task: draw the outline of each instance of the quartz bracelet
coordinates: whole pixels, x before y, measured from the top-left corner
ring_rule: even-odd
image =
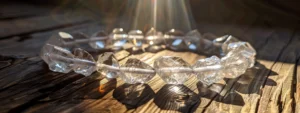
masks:
[[[144,36],[141,30],[131,30],[128,34],[120,28],[115,28],[109,36],[103,31],[96,33],[90,37],[82,33],[75,33],[71,34],[63,32],[60,32],[49,40],[43,47],[40,55],[44,61],[48,64],[50,70],[63,73],[68,73],[73,70],[76,73],[88,76],[97,71],[108,78],[114,78],[119,77],[124,81],[131,84],[140,83],[145,83],[152,79],[157,74],[168,84],[182,84],[194,75],[198,78],[198,80],[207,85],[217,82],[226,77],[235,78],[246,72],[246,69],[254,66],[256,53],[255,49],[247,42],[241,41],[231,35],[227,35],[210,40],[203,38],[197,30],[194,30],[185,34],[179,31],[173,29],[163,34],[152,28]],[[77,44],[84,48],[88,45],[94,49],[120,49],[126,44],[131,44],[133,48],[138,49],[147,44],[149,47],[154,46],[165,46],[173,50],[186,49],[193,51],[212,52],[218,51],[221,57],[213,56],[204,59],[200,59],[193,65],[191,65],[179,57],[169,56],[162,56],[156,59],[153,67],[135,58],[129,58],[124,65],[120,65],[112,52],[106,52],[98,56],[97,62],[92,55],[85,50],[77,47]],[[71,51],[73,48],[73,54]]]

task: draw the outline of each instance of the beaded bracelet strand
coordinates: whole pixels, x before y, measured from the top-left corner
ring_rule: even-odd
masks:
[[[127,34],[121,28],[117,28],[109,35],[103,32],[96,33],[90,37],[82,33],[71,34],[63,32],[59,32],[56,36],[51,38],[43,47],[40,55],[44,61],[48,64],[50,70],[57,72],[66,73],[70,72],[72,70],[77,73],[88,76],[97,71],[109,78],[114,78],[119,77],[127,83],[133,84],[138,83],[145,83],[152,79],[157,74],[168,84],[182,84],[189,79],[192,75],[196,75],[199,81],[207,85],[217,82],[225,77],[237,77],[245,72],[247,68],[252,68],[255,62],[256,50],[247,42],[241,41],[231,35],[227,35],[214,39],[213,41],[203,38],[197,30],[192,31],[184,35],[182,32],[173,29],[163,35],[162,33],[152,29],[144,36],[141,30],[132,30]],[[166,46],[174,50],[186,49],[193,51],[211,52],[218,51],[222,58],[215,56],[203,59],[199,59],[193,66],[189,64],[179,57],[169,56],[162,56],[156,59],[153,67],[135,58],[129,58],[125,64],[120,66],[120,65],[112,52],[106,52],[98,56],[97,63],[91,54],[80,48],[75,48],[72,55],[71,49],[75,45],[82,44],[86,44],[87,42],[92,49],[106,49],[108,48],[114,50],[122,48],[126,44],[131,44],[134,49],[142,49],[146,44],[149,48],[154,47]]]

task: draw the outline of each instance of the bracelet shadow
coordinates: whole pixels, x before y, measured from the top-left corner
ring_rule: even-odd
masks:
[[[52,100],[58,100],[56,99],[65,100],[72,100],[91,99],[99,99],[106,95],[109,92],[116,88],[117,81],[115,80],[117,79],[108,79],[103,77],[99,78],[97,76],[93,75],[92,76],[86,77],[83,78],[73,82],[65,87],[54,92],[53,92],[49,95],[49,99]]]
[[[79,104],[86,99],[90,99],[95,100],[100,99],[108,93],[108,92],[113,91],[113,96],[116,100],[125,105],[128,110],[136,108],[148,102],[152,99],[155,104],[162,110],[173,110],[181,112],[194,112],[201,103],[201,100],[204,98],[214,101],[226,104],[233,105],[243,106],[245,103],[242,96],[244,94],[254,94],[252,93],[260,94],[260,87],[264,85],[273,86],[277,86],[276,82],[270,79],[266,75],[261,73],[269,73],[268,76],[274,76],[278,74],[270,70],[260,63],[256,63],[255,68],[250,69],[244,74],[237,78],[225,78],[226,84],[218,84],[218,83],[207,86],[204,85],[200,82],[197,83],[197,89],[199,93],[197,94],[193,91],[187,87],[183,85],[175,85],[167,84],[162,87],[155,95],[155,93],[148,84],[124,84],[116,88],[116,79],[109,80],[104,78],[90,77],[85,77],[68,85],[62,89],[61,89],[50,94],[49,99],[54,101],[55,104],[44,109],[53,109],[59,105],[66,104],[70,105],[75,106]],[[84,111],[85,108],[76,108],[75,111]],[[63,107],[65,108],[60,108],[60,110],[69,109],[69,107]],[[265,80],[266,82],[262,84],[261,80]]]
[[[126,83],[116,88],[113,93],[113,97],[126,106],[127,109],[133,109],[138,107],[146,103],[152,99],[155,95],[155,93],[152,89],[148,84],[128,84]]]
[[[268,76],[272,76],[279,75],[273,71],[268,69],[263,65],[257,62],[255,68],[248,69],[246,73],[237,78],[224,78],[225,84],[216,83],[209,86],[204,85],[200,82],[197,82],[197,89],[199,93],[197,94],[187,87],[183,85],[172,85],[168,84],[162,87],[156,94],[154,98],[154,103],[160,108],[166,110],[175,110],[181,112],[194,112],[201,103],[201,100],[205,98],[211,101],[215,101],[221,103],[230,105],[245,106],[245,101],[242,95],[254,94],[260,94],[260,87],[265,85],[270,86],[277,86],[276,82],[273,80],[268,78]],[[211,102],[205,103],[204,101],[203,105],[205,106]],[[262,84],[261,80],[265,80],[266,82]],[[269,73],[269,75],[263,74],[261,73]]]
[[[46,98],[39,100],[39,103],[47,103],[43,107],[38,110],[37,112],[49,111],[56,112],[68,111],[69,112],[83,112],[88,109],[89,109],[88,106],[82,106],[82,104],[90,104],[98,101],[108,93],[115,89],[117,84],[117,80],[115,79],[107,79],[101,75],[97,74],[93,74],[93,75],[87,77],[83,77],[73,82],[72,82],[61,89],[55,89],[55,91],[51,92]],[[77,107],[80,106],[82,107]]]
[[[175,110],[181,112],[194,112],[200,103],[200,98],[197,94],[187,87],[183,85],[178,85],[166,84],[159,90],[155,96],[154,101],[154,102],[160,109],[167,110]]]
[[[277,73],[273,71],[268,69],[263,65],[257,62],[255,68],[248,69],[246,73],[237,78],[224,78],[225,84],[221,84],[217,83],[207,86],[205,85],[200,82],[197,83],[197,87],[199,92],[199,97],[204,98],[211,99],[217,102],[233,105],[236,105],[243,106],[245,103],[243,99],[242,95],[256,94],[260,94],[261,92],[260,88],[263,86],[276,86],[277,84],[274,80],[270,79],[265,75],[267,74],[258,74],[261,73],[269,73],[269,76],[273,76],[278,75]],[[260,81],[266,81],[265,84]]]

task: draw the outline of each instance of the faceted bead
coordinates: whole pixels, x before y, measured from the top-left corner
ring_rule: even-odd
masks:
[[[128,68],[129,71],[123,71],[122,70],[122,74],[120,76],[122,79],[123,80],[127,83],[133,84],[138,83],[145,83],[150,80],[155,76],[155,73],[148,73],[138,72],[130,71],[130,70],[140,69],[144,69],[149,70],[155,72],[153,68],[147,64],[139,60],[134,58],[129,58],[131,59],[128,59],[126,63],[121,67],[126,68]]]
[[[222,73],[221,69],[219,70],[211,70],[200,72],[195,72],[196,76],[197,76],[198,80],[207,85],[210,85],[223,79],[224,77]],[[193,65],[193,69],[195,69],[201,67],[213,66],[217,65],[221,65],[221,60],[216,56],[212,56],[212,57],[204,59],[201,59],[196,62],[197,63]]]
[[[58,33],[53,35],[48,39],[47,44],[49,44],[53,45],[58,46],[65,49],[72,50],[73,46],[74,46],[75,40],[71,34],[64,32],[58,32]]]
[[[128,34],[128,38],[129,42],[131,42],[135,47],[136,48],[141,48],[143,44],[144,36],[142,31],[140,30],[131,30]]]
[[[119,67],[119,64],[116,58],[115,57],[112,52],[106,52],[104,53],[100,55],[99,55],[97,63],[97,71],[103,75],[104,75],[108,78],[116,78],[119,74],[119,72],[118,71],[114,71],[103,68],[100,66],[99,65],[103,64],[115,67]]]
[[[77,60],[73,62],[75,63],[74,64],[73,68],[74,72],[87,76],[91,75],[96,69],[96,66],[92,64],[96,62],[95,61],[92,55],[91,55],[86,51],[82,49],[78,48],[77,47],[74,51],[74,60]]]
[[[248,59],[242,55],[241,54],[237,54],[233,51],[230,51],[226,56],[221,59],[221,64],[223,67],[223,72],[224,76],[231,78],[234,78],[240,76],[240,75],[245,73],[245,72],[249,66],[250,65]]]
[[[73,55],[69,50],[62,48],[61,47],[49,44],[46,44],[42,49],[40,55],[43,60],[48,64],[50,70],[54,71],[55,72],[67,73],[71,71],[72,70],[73,62],[73,60],[72,62],[74,56]]]
[[[226,55],[223,51],[222,46],[226,40],[227,40],[230,35],[225,35],[214,39],[213,42],[214,46],[216,46],[218,48],[219,52],[221,55],[221,56],[225,56]]]
[[[201,34],[197,31],[199,30],[195,30],[188,32],[186,35],[187,39],[186,37],[185,42],[186,44],[190,50],[194,50],[194,51],[198,49],[199,49],[200,45],[202,45],[200,41],[201,37]]]
[[[225,55],[231,50],[228,49],[228,45],[231,43],[235,42],[239,42],[240,41],[236,38],[230,35],[223,37],[225,40],[223,44],[222,45],[222,50]]]
[[[146,43],[150,46],[147,49],[146,47],[147,51],[154,52],[156,52],[161,50],[163,49],[162,46],[163,41],[164,43],[163,38],[163,33],[156,30],[157,29],[152,28],[146,33],[145,38]]]
[[[157,29],[152,28],[146,33],[146,37],[145,38],[147,42],[147,44],[152,45],[158,45],[162,43],[163,41],[163,33],[156,30]]]
[[[128,36],[129,35],[125,32],[124,32],[123,28],[115,28],[109,36],[109,43],[112,44],[113,48],[114,49],[118,49],[122,48],[123,45],[126,44]]]
[[[214,49],[212,41],[208,40],[209,39],[204,39],[198,31],[199,30],[194,30],[192,31],[191,31],[186,34],[186,37],[185,42],[187,46],[188,44],[188,48],[193,51],[201,52],[210,54],[214,53]]]
[[[72,47],[75,48],[76,47],[77,48],[82,48],[86,50],[90,48],[89,44],[88,46],[89,39],[88,35],[84,33],[80,32],[72,32],[71,35],[72,35],[74,40],[75,40],[76,44],[74,44],[75,47]]]
[[[104,31],[100,31],[96,33],[92,35],[93,36],[89,39],[91,40],[89,44],[92,48],[97,49],[104,49],[106,45],[106,41],[108,38],[108,36],[106,32]]]
[[[225,41],[227,40],[230,35],[225,35],[214,39],[213,42],[214,43],[217,45],[222,46]]]
[[[179,68],[186,68],[191,69],[190,65],[182,59],[179,57],[165,56],[163,56],[155,60],[154,65],[155,70],[156,68],[156,72],[166,83],[171,84],[182,84],[190,77],[191,73],[187,72],[181,72],[175,71]],[[172,68],[172,71],[167,71],[161,70],[164,68]]]
[[[166,45],[170,48],[174,50],[182,50],[186,48],[185,41],[184,43],[185,36],[184,38],[184,33],[181,31],[173,29],[171,29],[171,30],[166,33],[165,32],[164,38]]]
[[[247,42],[233,42],[235,43],[230,43],[228,46],[228,50],[235,54],[240,54],[247,58],[250,65],[249,64],[249,68],[253,67],[255,63],[255,58],[256,52],[254,48]]]

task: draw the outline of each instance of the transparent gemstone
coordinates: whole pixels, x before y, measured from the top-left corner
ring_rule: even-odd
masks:
[[[123,45],[126,44],[128,35],[126,32],[124,32],[123,28],[115,28],[109,36],[109,43],[112,44],[114,49],[118,49],[122,48]]]
[[[107,33],[104,31],[100,31],[92,35],[91,39],[90,37],[91,41],[89,44],[92,48],[97,49],[104,49],[106,45],[106,41],[108,37]]]
[[[137,48],[141,48],[143,44],[144,36],[142,31],[140,30],[132,30],[128,33],[128,37],[129,41],[130,42]]]
[[[193,30],[189,32],[185,35],[186,37],[185,42],[187,46],[190,50],[195,51],[207,53],[212,53],[213,51],[214,50],[212,41],[208,40],[209,39],[204,39],[198,31],[199,30]]]
[[[207,85],[210,85],[223,79],[224,77],[222,73],[221,69],[219,70],[211,70],[200,72],[195,72],[196,76],[197,76],[198,80]],[[193,66],[194,69],[201,67],[213,66],[220,65],[221,65],[221,60],[216,56],[211,56],[213,57],[198,60]]]
[[[230,43],[237,42],[238,42],[240,41],[236,38],[230,35],[226,36],[223,37],[225,41],[224,42],[222,45],[222,50],[225,56],[227,53],[229,53],[230,49],[229,51],[228,46]]]
[[[173,49],[174,50],[181,50],[186,48],[186,46],[184,40],[185,40],[184,33],[181,31],[173,29],[171,29],[171,30],[166,33],[165,32],[164,38],[165,42],[169,48]]]
[[[213,42],[217,45],[222,46],[225,41],[227,40],[230,35],[225,35],[214,39]]]
[[[165,56],[163,56],[155,60],[154,65],[155,70],[156,68],[156,72],[166,83],[171,84],[182,84],[190,77],[191,73],[187,72],[181,72],[175,71],[179,68],[184,68],[191,69],[190,65],[182,59],[179,57]],[[169,71],[165,71],[163,69],[165,68],[170,68],[173,70]]]
[[[92,55],[91,55],[86,51],[82,49],[78,48],[77,47],[74,51],[74,64],[73,68],[74,72],[87,76],[91,75],[96,69],[96,66],[94,65],[95,61]]]
[[[253,67],[255,63],[255,58],[256,52],[254,48],[247,42],[234,42],[229,44],[227,49],[230,51],[232,51],[232,53],[236,54],[240,54],[247,58],[250,65],[249,64],[249,68]]]
[[[187,39],[186,37],[185,42],[186,44],[190,50],[195,50],[199,49],[200,45],[201,45],[200,41],[201,35],[198,31],[199,30],[195,30],[188,32],[186,35]]]
[[[156,30],[157,29],[152,28],[146,33],[146,37],[145,38],[147,42],[147,44],[152,45],[158,45],[162,43],[163,41],[163,33]]]
[[[214,39],[213,42],[214,45],[218,48],[219,52],[221,55],[221,56],[225,56],[226,55],[223,51],[222,46],[226,40],[227,40],[230,35],[225,35]]]
[[[133,84],[138,83],[145,83],[152,79],[155,75],[155,73],[146,73],[142,72],[128,71],[122,71],[123,75],[122,73],[120,76],[122,79],[123,80],[127,83]],[[128,59],[126,63],[121,67],[126,68],[129,70],[142,69],[144,69],[149,70],[154,72],[154,69],[152,67],[145,63],[139,60],[134,58],[129,58],[131,59]]]
[[[53,35],[48,39],[47,44],[49,44],[53,45],[58,46],[65,49],[72,50],[73,46],[74,46],[75,40],[71,34],[64,32],[58,32],[58,33]]]
[[[240,76],[240,75],[245,73],[245,72],[249,66],[250,65],[248,59],[241,54],[237,54],[233,52],[235,51],[230,51],[226,56],[221,59],[221,64],[223,67],[223,74],[225,74],[224,76],[228,77],[229,78],[234,78]]]
[[[73,62],[73,60],[72,62],[74,56],[73,55],[69,50],[62,48],[61,47],[49,44],[45,44],[47,45],[44,45],[41,51],[40,55],[43,60],[48,64],[50,70],[57,72],[66,73],[70,72],[72,70]]]
[[[114,71],[103,68],[100,66],[98,66],[99,65],[103,64],[115,67],[119,67],[119,64],[116,58],[115,57],[112,52],[106,52],[104,53],[100,55],[99,55],[97,63],[97,70],[97,71],[103,75],[104,75],[108,78],[116,78],[119,74],[119,72],[118,71]]]
[[[74,40],[75,40],[76,44],[74,44],[78,49],[78,47],[82,48],[87,49],[91,46],[88,45],[89,39],[88,35],[84,33],[80,32],[74,32],[70,34],[72,35]]]

